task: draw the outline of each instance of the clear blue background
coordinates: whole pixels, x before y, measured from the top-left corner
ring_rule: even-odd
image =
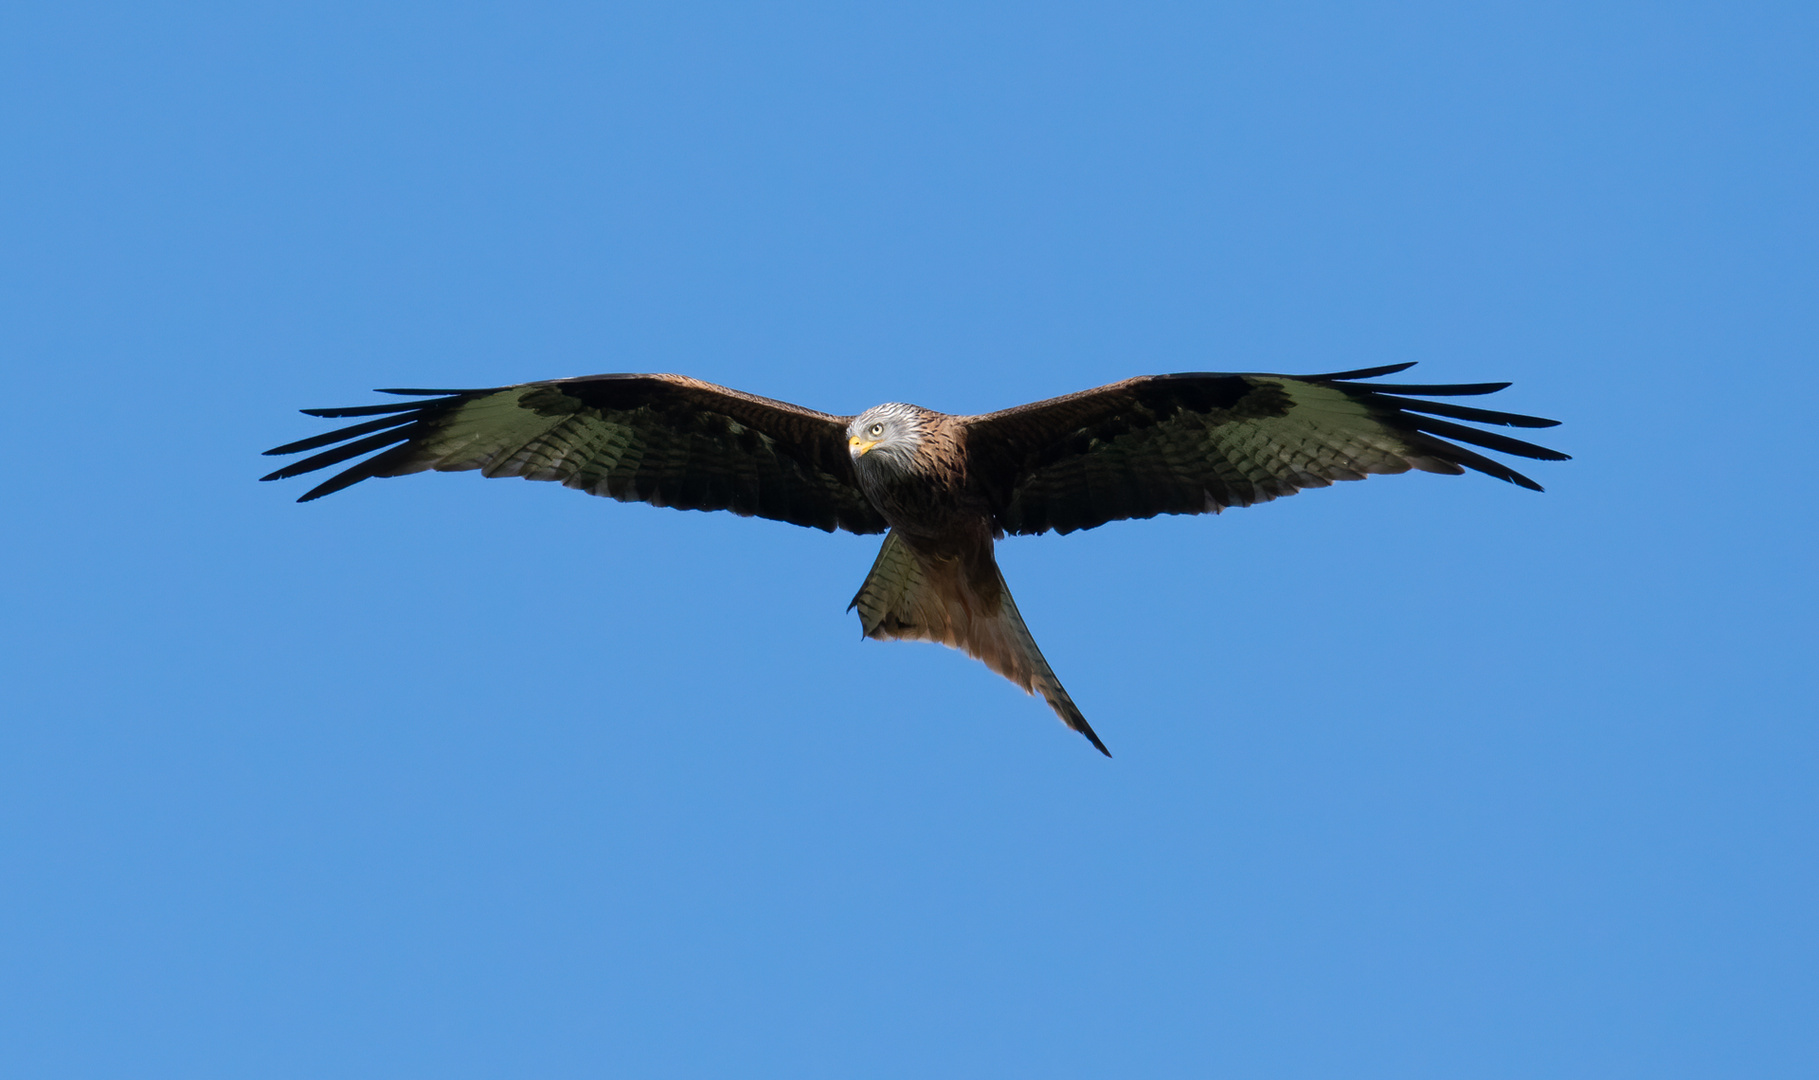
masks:
[[[0,766],[0,1061],[21,1077],[1810,1077],[1819,1073],[1814,512],[1819,9],[1810,4],[103,4],[13,4],[0,13],[0,320],[6,369]],[[977,412],[1160,370],[1321,371],[1412,360],[1427,381],[1516,380],[1497,405],[1562,418],[1540,496],[1481,477],[1382,477],[1215,518],[1172,518],[1002,544],[999,557],[1038,641],[1118,758],[1108,761],[985,667],[933,646],[864,643],[845,608],[878,541],[586,498],[555,486],[438,475],[371,483],[303,507],[257,451],[324,429],[294,408],[370,402],[369,387],[486,385],[602,371],[678,371],[839,413],[891,399]]]

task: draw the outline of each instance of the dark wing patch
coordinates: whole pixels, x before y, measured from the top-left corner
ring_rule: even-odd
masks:
[[[1306,488],[1411,469],[1456,475],[1469,468],[1539,491],[1533,480],[1458,443],[1539,460],[1565,460],[1563,453],[1453,421],[1521,427],[1552,427],[1557,421],[1419,399],[1479,395],[1502,389],[1507,383],[1412,386],[1359,382],[1408,368],[1407,364],[1316,376],[1194,373],[1144,377],[966,420],[968,464],[992,501],[998,526],[1008,533],[1068,532],[1120,519],[1209,512],[1266,501]]]
[[[430,397],[426,401],[306,411],[327,418],[377,417],[351,426],[277,447],[269,455],[322,451],[267,475],[265,481],[292,477],[370,455],[304,494],[299,502],[319,498],[370,477],[387,477],[427,470],[479,470],[485,475],[556,481],[593,494],[684,509],[723,510],[824,529],[878,534],[888,527],[859,489],[846,444],[845,419],[674,375],[605,375],[476,390],[395,390],[383,392]]]

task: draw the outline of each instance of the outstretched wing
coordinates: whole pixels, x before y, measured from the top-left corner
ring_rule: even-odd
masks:
[[[1526,458],[1565,461],[1566,454],[1454,421],[1517,427],[1553,427],[1556,421],[1424,399],[1490,394],[1510,384],[1398,385],[1360,382],[1414,366],[1399,365],[1321,375],[1189,373],[1143,377],[965,420],[968,467],[992,500],[997,525],[1008,533],[1070,532],[1120,519],[1216,512],[1372,474],[1418,470],[1456,475],[1470,469],[1539,491],[1534,480],[1459,443]]]
[[[846,444],[845,419],[676,375],[613,374],[475,390],[389,390],[380,392],[430,398],[410,403],[302,410],[326,418],[376,417],[357,424],[266,451],[275,455],[322,451],[261,478],[276,481],[369,455],[301,496],[307,502],[370,477],[388,477],[426,470],[480,470],[485,475],[556,481],[596,495],[686,509],[725,510],[833,531],[880,533],[888,527],[859,488]]]

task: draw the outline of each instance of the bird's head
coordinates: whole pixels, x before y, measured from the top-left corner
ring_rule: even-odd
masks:
[[[849,452],[860,471],[876,470],[899,474],[910,471],[921,443],[925,410],[903,403],[888,403],[868,409],[853,419],[847,429]]]

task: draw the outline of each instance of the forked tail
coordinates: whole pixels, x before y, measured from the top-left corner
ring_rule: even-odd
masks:
[[[865,637],[881,640],[929,640],[960,649],[1030,693],[1039,693],[1068,727],[1082,734],[1107,757],[1111,756],[1047,663],[1025,625],[991,553],[990,542],[973,556],[945,557],[923,553],[894,530],[887,535],[876,561],[848,610],[858,609]]]

